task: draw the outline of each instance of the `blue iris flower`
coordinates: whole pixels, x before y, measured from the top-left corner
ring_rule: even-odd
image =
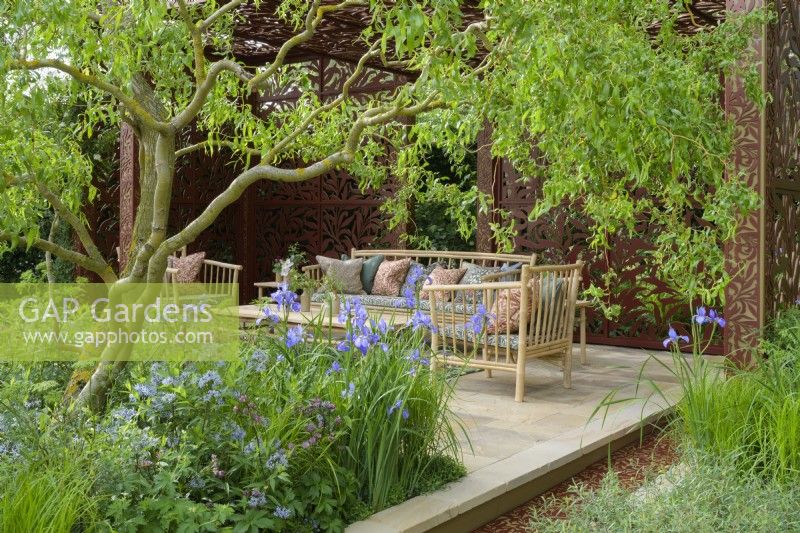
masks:
[[[275,313],[272,310],[269,306],[265,306],[262,310],[263,316],[259,317],[256,321],[256,325],[260,325],[264,320],[268,320],[276,324],[280,322],[280,317]]]
[[[346,299],[341,306],[338,317],[338,321],[341,323],[346,323],[348,319],[352,319],[353,327],[358,330],[362,330],[369,318],[367,310],[362,303],[360,298],[356,297]]]
[[[352,397],[354,395],[355,391],[355,386],[353,382],[349,382],[348,389],[342,391],[341,394],[342,398],[346,398],[348,399]]]
[[[397,400],[394,404],[387,409],[387,416],[391,416],[393,412],[399,409],[402,405],[402,400]]]
[[[270,296],[277,304],[280,311],[286,310],[287,309],[296,312],[300,311],[301,306],[300,305],[299,299],[297,294],[289,290],[287,284],[283,283],[277,291],[273,292]]]
[[[353,342],[353,346],[359,350],[363,354],[361,355],[366,355],[371,345],[369,337],[365,335],[360,335],[355,338]]]
[[[484,329],[491,316],[488,312],[484,304],[478,304],[476,308],[476,313],[471,317],[467,323],[467,326],[477,335],[481,333]]]
[[[696,314],[692,317],[697,324],[702,325],[706,323],[716,323],[720,328],[724,328],[726,324],[726,320],[717,314],[716,310],[712,309],[708,310],[703,306],[697,307]]]
[[[288,329],[286,336],[285,343],[286,347],[290,348],[298,344],[303,342],[304,338],[304,331],[302,327],[298,325]]]
[[[425,328],[433,332],[437,331],[432,321],[431,316],[426,314],[417,309],[409,320],[407,324],[412,326],[413,331],[416,331],[421,328]]]
[[[666,349],[670,344],[675,344],[677,345],[680,340],[687,343],[689,342],[689,337],[685,335],[678,335],[676,331],[673,327],[670,327],[668,331],[668,337],[663,340],[663,345]]]
[[[347,340],[343,340],[338,343],[336,349],[339,351],[346,352],[350,351],[350,342]]]
[[[336,372],[341,372],[342,368],[339,362],[335,360],[334,360],[330,368],[326,371],[326,375],[329,375]]]

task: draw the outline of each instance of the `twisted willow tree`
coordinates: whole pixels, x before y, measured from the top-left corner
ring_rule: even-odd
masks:
[[[565,201],[575,202],[592,223],[591,245],[603,248],[611,235],[633,234],[643,217],[663,229],[654,254],[667,277],[709,297],[719,296],[726,280],[719,243],[734,236],[738,218],[756,207],[758,200],[729,169],[733,131],[719,106],[720,74],[753,78],[752,65],[747,65],[750,38],[763,16],[732,17],[714,30],[687,37],[674,31],[674,19],[684,7],[659,0],[572,0],[503,0],[475,2],[484,19],[467,25],[459,0],[402,0],[282,1],[275,13],[296,29],[272,60],[256,68],[243,66],[232,53],[233,30],[243,1],[131,0],[126,2],[78,0],[6,0],[0,7],[0,239],[6,247],[36,247],[95,272],[109,285],[162,280],[168,256],[192,241],[257,180],[301,182],[344,167],[366,187],[378,187],[391,175],[400,181],[400,192],[384,206],[395,224],[408,218],[408,200],[426,195],[445,203],[465,233],[475,226],[475,207],[492,208],[476,188],[464,193],[439,182],[424,164],[425,155],[436,145],[458,165],[475,146],[478,132],[490,125],[495,155],[509,158],[525,178],[544,178],[543,196],[533,211],[536,216]],[[116,273],[100,254],[81,209],[95,194],[90,182],[92,154],[82,153],[76,139],[125,122],[134,129],[140,148],[139,203],[127,269]],[[368,6],[371,15],[361,35],[365,52],[337,97],[321,102],[304,65],[286,62],[293,50],[312,39],[329,14],[359,6]],[[172,235],[166,234],[177,158],[198,149],[213,153],[223,146],[241,160],[243,171],[190,223]],[[352,99],[349,88],[370,65],[409,71],[411,81],[393,91],[366,99]],[[98,406],[124,363],[107,354],[77,398],[78,405]],[[259,118],[246,102],[255,93],[291,83],[301,94],[293,107]],[[74,230],[83,250],[70,250],[39,235],[40,221],[51,211]],[[53,97],[86,106],[77,129],[49,113]],[[181,146],[181,134],[191,126],[206,135],[200,143]],[[389,163],[382,156],[387,138],[398,150]],[[686,211],[695,210],[703,224],[687,225]],[[501,242],[512,233],[500,223],[494,228]],[[634,201],[632,190],[647,189],[647,200]],[[645,30],[657,20],[661,30],[654,38]]]

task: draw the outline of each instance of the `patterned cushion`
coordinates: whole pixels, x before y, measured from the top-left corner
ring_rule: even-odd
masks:
[[[522,266],[522,262],[511,263],[513,264],[506,263],[500,266],[500,272],[511,272],[510,274],[499,279],[498,281],[502,282],[511,281],[519,281],[519,271]]]
[[[400,297],[383,296],[373,295],[357,295],[363,305],[367,307],[375,307],[398,308],[403,307],[405,300]],[[328,297],[325,292],[315,292],[311,298],[312,302],[317,303],[322,303],[327,302]]]
[[[501,271],[501,267],[484,267],[468,262],[463,262],[461,266],[466,270],[459,284],[464,285],[472,285],[481,283],[481,278],[486,275],[496,273]],[[470,304],[474,299],[477,304],[481,302],[483,297],[481,291],[467,292],[457,294],[455,301],[460,302],[465,300]]]
[[[327,301],[327,293],[323,291],[319,291],[314,293],[313,293],[311,297],[311,301],[314,303],[323,303]]]
[[[496,346],[504,347],[508,346],[513,349],[519,348],[519,335],[515,334],[485,335],[475,334],[472,328],[465,324],[459,324],[454,326],[448,325],[442,328],[439,332],[445,337],[451,338],[454,337],[459,340],[465,339],[469,342],[478,342],[482,345],[484,341],[490,346]]]
[[[338,284],[342,294],[363,294],[364,291],[361,280],[361,273],[364,262],[363,258],[354,259],[343,261],[323,256],[316,256],[316,259],[324,274],[331,278],[334,282]]]
[[[501,272],[501,267],[486,267],[468,262],[463,262],[461,267],[467,270],[464,275],[459,284],[476,284],[481,283],[481,278],[486,275]]]
[[[411,258],[406,258],[401,260],[389,261],[385,260],[379,265],[377,273],[374,280],[372,295],[389,296],[399,296],[401,290],[405,281],[411,262]]]
[[[430,274],[425,282],[425,285],[457,285],[467,270],[463,268],[451,269],[447,269],[437,266]],[[430,297],[427,292],[423,292],[420,297],[421,299],[426,300]],[[449,300],[449,293],[441,293],[442,298]]]
[[[393,296],[369,295],[361,297],[361,302],[368,307],[373,307],[392,308],[396,309],[405,307],[405,298]]]
[[[521,300],[521,289],[512,289],[510,290],[500,290],[496,299],[493,303],[489,312],[492,318],[486,328],[486,332],[490,334],[507,332],[516,333],[519,331],[520,322]],[[530,317],[531,307],[529,304],[528,309],[528,317]]]
[[[172,263],[172,267],[177,269],[175,276],[175,280],[180,283],[191,283],[197,281],[198,276],[202,267],[205,256],[205,252],[199,252],[185,256],[173,258]]]
[[[535,298],[535,293],[539,293],[538,297],[539,305],[548,306],[561,305],[564,300],[562,292],[563,279],[551,276],[547,276],[543,278],[535,278],[530,280],[529,285],[532,289],[532,298]]]
[[[383,255],[376,255],[364,260],[360,276],[363,289],[367,294],[371,294],[375,276],[379,266],[385,258]],[[341,260],[345,262],[351,258],[346,254],[341,254]]]

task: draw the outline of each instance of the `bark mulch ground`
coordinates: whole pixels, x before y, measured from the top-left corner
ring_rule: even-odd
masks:
[[[529,533],[529,523],[532,509],[536,508],[546,516],[553,518],[563,518],[562,504],[569,499],[574,499],[576,494],[572,488],[579,484],[591,489],[596,489],[609,469],[609,462],[608,457],[591,465],[585,470],[550,489],[546,492],[476,530],[475,533]],[[643,484],[647,476],[663,471],[676,462],[677,456],[674,443],[657,431],[644,436],[642,443],[636,442],[618,450],[611,455],[611,467],[616,473],[624,487],[631,491],[635,490]]]

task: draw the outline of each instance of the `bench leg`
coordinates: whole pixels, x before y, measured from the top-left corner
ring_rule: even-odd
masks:
[[[564,355],[563,368],[563,386],[568,389],[572,388],[571,383],[572,357],[572,344],[570,343],[569,347],[565,351]]]
[[[491,378],[493,377],[492,373],[492,369],[485,369],[487,378]]]
[[[586,341],[586,312],[585,308],[581,308],[580,311],[580,360],[582,365],[587,364]]]
[[[517,357],[515,391],[515,402],[524,402],[525,386],[525,353],[519,353]]]

